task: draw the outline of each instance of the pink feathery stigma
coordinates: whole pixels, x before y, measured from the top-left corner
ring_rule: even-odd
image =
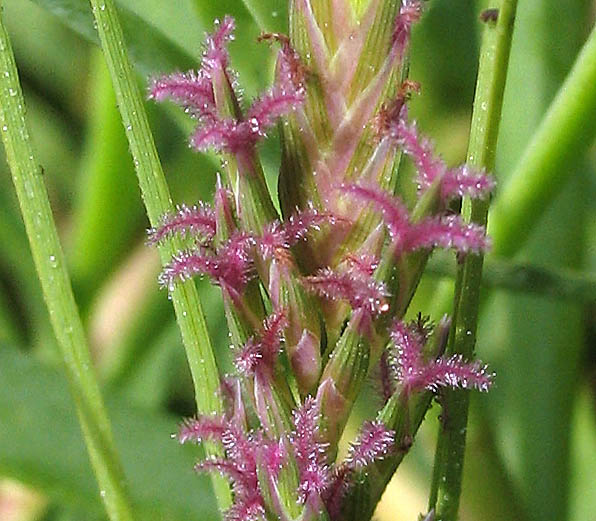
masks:
[[[354,184],[350,184],[341,186],[341,190],[351,194],[365,202],[370,203],[376,210],[380,212],[386,225],[390,235],[394,240],[398,240],[407,234],[411,226],[408,210],[398,198],[377,187]]]
[[[390,122],[388,135],[400,145],[405,153],[411,157],[416,167],[418,174],[417,182],[422,189],[426,189],[433,183],[435,179],[440,178],[444,175],[447,169],[446,165],[441,158],[435,155],[433,146],[431,141],[427,137],[420,138],[418,132],[416,123],[408,123],[408,108],[404,105],[401,109],[396,119]]]
[[[276,85],[254,102],[246,114],[246,121],[250,126],[251,130],[256,136],[263,137],[270,128],[275,125],[278,118],[289,113],[304,102],[304,91],[292,88],[287,90],[284,88]]]
[[[287,327],[288,323],[287,317],[285,311],[281,310],[272,314],[264,320],[262,329],[254,336],[250,338],[238,353],[235,359],[235,365],[239,373],[245,376],[253,375],[259,368],[271,371],[273,370],[277,356],[281,349],[281,345],[283,338],[283,331]]]
[[[420,1],[416,0],[403,0],[395,23],[393,35],[393,47],[398,54],[402,57],[408,45],[410,40],[412,26],[420,19],[422,12],[422,5]]]
[[[396,379],[409,391],[417,391],[425,389],[435,392],[441,387],[476,389],[482,391],[488,391],[495,375],[487,372],[487,367],[477,361],[470,363],[464,362],[460,354],[448,358],[442,357],[428,361],[423,360],[422,352],[426,339],[421,337],[417,325],[407,325],[400,321],[396,321],[393,325],[390,334],[393,345],[396,349],[392,356]]]
[[[414,327],[406,325],[403,321],[396,320],[393,325],[390,332],[390,336],[393,343],[397,350],[397,357],[389,362],[393,363],[397,373],[397,378],[401,380],[405,379],[419,370],[421,365],[421,352],[426,339],[422,337]]]
[[[459,216],[436,217],[428,218],[417,223],[412,223],[407,210],[398,198],[379,188],[356,185],[346,185],[343,189],[359,198],[372,204],[381,214],[396,248],[396,254],[399,254],[424,248],[431,249],[437,247],[448,249],[453,249],[460,253],[479,253],[487,250],[491,246],[484,227],[474,224],[465,224]]]
[[[151,82],[148,98],[159,102],[169,99],[175,102],[181,106],[190,114],[195,118],[199,118],[207,116],[214,116],[215,112],[215,101],[211,81],[202,69],[197,72],[193,71],[189,71],[185,73],[175,73],[170,75],[154,78]]]
[[[199,151],[206,151],[209,149],[234,153],[244,148],[252,146],[256,140],[248,125],[239,123],[232,119],[213,119],[197,127],[190,138],[190,143],[192,147]]]
[[[467,164],[457,168],[447,170],[441,184],[441,195],[446,200],[466,196],[475,199],[483,199],[489,196],[493,192],[496,185],[494,178],[484,172],[475,170]]]
[[[197,472],[215,472],[220,474],[231,480],[234,483],[242,483],[244,476],[241,469],[234,463],[228,459],[220,458],[209,458],[195,464],[194,469]]]
[[[367,421],[362,427],[357,441],[350,446],[348,456],[345,462],[335,468],[328,485],[323,494],[324,502],[331,521],[340,521],[341,517],[344,497],[354,484],[354,473],[362,470],[376,461],[384,458],[393,450],[395,442],[395,433],[380,422],[373,422]]]
[[[247,113],[246,118],[240,122],[232,119],[219,120],[215,119],[207,121],[196,129],[190,139],[191,144],[195,149],[202,151],[212,148],[218,151],[226,151],[234,154],[240,151],[249,149],[259,141],[275,123],[277,119],[293,110],[304,101],[303,95],[295,91],[286,91],[274,86],[269,92],[256,100]]]
[[[227,422],[224,418],[217,416],[200,416],[202,417],[185,419],[179,428],[179,432],[177,438],[180,443],[185,443],[191,441],[196,443],[200,443],[206,440],[214,440],[221,441],[224,433],[227,428]]]
[[[360,312],[365,319],[372,319],[387,311],[389,307],[386,298],[388,294],[386,287],[382,282],[376,280],[372,277],[361,274],[354,270],[339,273],[327,268],[318,271],[316,275],[305,277],[304,281],[306,288],[320,296],[332,300],[347,300],[354,311]]]
[[[479,361],[475,361],[470,363],[466,363],[461,355],[454,355],[448,359],[442,357],[426,365],[421,372],[422,379],[426,382],[425,387],[429,390],[435,392],[441,387],[445,387],[469,389],[475,389],[482,392],[486,392],[490,389],[495,374],[488,372],[488,367]]]
[[[445,201],[457,197],[468,196],[474,198],[485,198],[494,190],[495,184],[494,179],[485,173],[476,171],[471,167],[466,165],[449,170],[443,160],[434,153],[433,146],[428,138],[419,136],[416,123],[408,123],[408,109],[402,102],[399,112],[395,110],[384,112],[384,128],[382,134],[395,140],[402,148],[405,153],[411,157],[417,169],[418,175],[417,180],[419,187],[423,190],[427,189],[437,179],[441,179],[441,195]]]
[[[159,226],[148,231],[148,243],[155,244],[176,233],[197,235],[204,239],[206,243],[209,243],[215,234],[215,214],[212,208],[202,202],[191,207],[184,205],[177,206],[175,212],[164,215]]]
[[[217,284],[229,292],[230,296],[238,296],[248,282],[254,275],[252,260],[250,253],[255,241],[248,235],[243,233],[235,233],[230,239],[219,248],[215,254],[207,252],[203,253],[198,251],[182,252],[173,256],[171,261],[163,270],[158,279],[161,286],[172,290],[177,279],[183,281],[195,275],[207,275]]]
[[[308,233],[313,230],[319,231],[322,225],[326,224],[335,225],[340,219],[336,218],[333,214],[326,212],[322,212],[309,205],[306,209],[297,211],[291,215],[287,221],[283,223],[283,228],[290,245],[294,245],[300,240],[305,239]]]
[[[215,26],[215,32],[207,34],[205,42],[205,50],[203,54],[203,60],[202,65],[207,71],[211,71],[216,68],[226,69],[229,62],[229,54],[226,47],[227,42],[234,39],[235,22],[232,17],[226,16],[222,22],[216,19]]]
[[[347,459],[347,464],[350,469],[356,470],[360,470],[376,461],[385,457],[394,448],[395,432],[389,429],[383,424],[379,422],[365,422],[361,430],[357,441],[351,445],[349,451]]]
[[[290,246],[287,235],[284,231],[282,222],[275,221],[267,225],[266,225],[261,236],[256,239],[256,249],[260,256],[265,260],[270,260],[280,256],[280,252],[284,252],[290,248]]]
[[[348,264],[353,271],[364,276],[371,277],[377,267],[379,262],[377,257],[373,255],[369,254],[364,254],[358,255],[354,254],[350,254],[345,259]]]
[[[197,252],[186,251],[175,254],[159,275],[158,280],[161,287],[172,291],[176,281],[184,281],[196,275],[208,274],[211,278],[216,278],[218,265],[215,256],[208,254],[204,254]]]
[[[262,521],[265,517],[265,511],[263,499],[259,494],[250,497],[243,501],[239,502],[235,499],[235,504],[224,514],[224,521]]]
[[[287,250],[299,241],[306,238],[307,234],[312,230],[320,230],[321,225],[326,223],[333,224],[338,221],[332,214],[318,211],[311,207],[306,208],[308,209],[298,211],[290,216],[288,220],[283,222],[275,221],[267,225],[260,237],[256,238],[256,243],[257,251],[263,259],[268,260],[275,258],[278,260],[289,260]]]
[[[408,234],[403,249],[407,251],[412,251],[423,248],[431,249],[437,247],[448,249],[453,249],[459,253],[479,253],[487,251],[491,245],[484,227],[476,224],[465,224],[460,217],[455,215],[441,218],[430,218],[415,224]]]
[[[259,489],[259,484],[257,475],[256,456],[263,444],[256,440],[249,437],[229,421],[221,419],[215,423],[211,422],[201,425],[205,420],[200,419],[192,423],[193,429],[201,431],[199,439],[211,439],[219,441],[223,444],[226,455],[225,459],[218,458],[205,460],[197,464],[195,469],[200,472],[206,472],[215,471],[227,477],[232,483],[234,495],[233,504],[224,515],[224,519],[229,520],[261,519],[264,514],[264,502]]]
[[[327,445],[319,441],[319,433],[318,426],[320,418],[320,414],[316,400],[309,396],[300,407],[293,412],[294,429],[290,435],[290,439],[292,444],[300,476],[299,501],[304,503],[312,493],[320,494],[328,486],[330,478],[330,471],[325,462],[325,452]]]
[[[281,439],[278,441],[264,442],[261,448],[261,455],[267,472],[276,478],[286,462],[288,457],[285,440]]]
[[[294,429],[291,435],[291,439],[294,449],[295,455],[299,468],[305,468],[308,462],[319,457],[323,447],[317,442],[318,434],[318,425],[320,418],[320,412],[316,401],[312,396],[308,396],[300,407],[293,411],[293,419]]]

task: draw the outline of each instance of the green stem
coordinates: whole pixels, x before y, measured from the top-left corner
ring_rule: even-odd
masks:
[[[532,293],[553,297],[557,299],[589,303],[596,302],[596,278],[590,274],[573,270],[548,268],[501,259],[488,258],[484,259],[482,282],[483,287],[493,287],[531,294]],[[425,274],[441,277],[457,277],[457,266],[444,256],[438,256],[430,259]]]
[[[491,224],[489,231],[494,240],[494,255],[511,256],[518,250],[533,228],[530,224],[536,222],[565,182],[576,170],[569,167],[577,158],[582,156],[593,141],[596,134],[596,73],[596,26],[579,55],[574,65],[523,155],[491,210]]]
[[[468,158],[470,164],[490,171],[494,169],[497,139],[510,52],[517,0],[502,0],[499,10],[497,23],[488,22],[484,32],[474,106]],[[435,458],[432,487],[429,502],[429,510],[434,508],[437,521],[456,521],[459,506],[469,404],[469,391],[445,391],[443,402],[443,414]],[[453,326],[448,349],[450,353],[460,353],[468,360],[472,357],[475,345],[483,260],[483,255],[468,255],[459,271],[456,283]],[[463,203],[462,213],[467,220],[483,225],[487,223],[489,200],[469,200],[465,199]]]
[[[98,32],[110,74],[131,151],[147,213],[152,226],[157,226],[164,214],[172,210],[172,202],[150,129],[143,103],[129,59],[117,13],[112,0],[91,0]],[[220,393],[219,375],[201,304],[194,282],[190,280],[184,283],[177,284],[171,295],[187,356],[194,385],[198,414],[220,414],[224,411]],[[214,476],[213,481],[217,497],[222,509],[227,508],[230,498],[228,487],[221,477]],[[167,263],[175,252],[181,248],[181,241],[174,239],[164,243],[159,249],[162,262]],[[206,448],[209,454],[221,455],[218,448],[210,446]]]
[[[25,107],[13,53],[2,19],[2,7],[0,2],[0,117],[1,133],[37,271],[52,324],[65,365],[67,377],[74,400],[90,458],[101,492],[101,496],[110,519],[114,521],[126,521],[134,519],[125,481],[123,470],[115,449],[110,424],[100,393],[64,260],[44,183],[42,170],[35,158],[25,120]]]

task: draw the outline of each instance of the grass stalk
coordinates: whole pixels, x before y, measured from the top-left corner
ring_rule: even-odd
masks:
[[[487,21],[483,37],[468,153],[468,162],[475,167],[493,171],[495,162],[496,147],[516,10],[518,0],[502,0],[499,7],[497,21]],[[429,510],[434,508],[437,521],[456,521],[459,507],[469,405],[469,391],[447,390],[442,399],[443,412],[436,452],[431,491],[429,501]],[[455,293],[453,323],[448,352],[462,354],[467,360],[472,358],[475,345],[483,262],[483,255],[468,255],[458,271]],[[487,224],[489,200],[470,200],[464,199],[462,213],[466,220],[483,225]]]
[[[35,157],[25,119],[25,106],[12,49],[3,21],[2,7],[0,1],[0,119],[1,133],[34,260],[53,328],[65,365],[67,378],[74,400],[90,458],[101,492],[101,497],[111,521],[128,521],[134,519],[122,468],[113,440],[111,428],[96,379],[79,313],[76,305],[43,179],[43,171]]]
[[[91,0],[92,7],[103,51],[112,80],[116,97],[131,151],[143,199],[151,225],[157,226],[162,215],[172,210],[173,206],[169,191],[157,152],[135,76],[131,66],[115,6],[112,0]],[[220,393],[219,375],[200,300],[193,280],[178,284],[170,294],[182,336],[194,385],[198,414],[222,414],[223,408]],[[213,483],[220,506],[224,509],[228,506],[230,498],[228,485],[220,476],[213,476]],[[162,262],[166,263],[182,245],[176,238],[165,242],[159,249]],[[219,455],[219,449],[210,445],[207,450],[210,454]]]

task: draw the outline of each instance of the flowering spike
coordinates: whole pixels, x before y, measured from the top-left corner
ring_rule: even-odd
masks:
[[[366,422],[363,426],[356,442],[351,445],[347,459],[347,466],[351,469],[358,471],[371,464],[375,461],[384,458],[393,449],[395,440],[395,432],[389,429],[383,424],[379,422]]]
[[[208,244],[215,234],[215,214],[212,208],[202,202],[189,208],[184,204],[176,207],[176,212],[164,215],[159,227],[150,229],[148,233],[148,243],[153,244],[163,241],[163,239],[176,233],[197,235],[202,236]]]

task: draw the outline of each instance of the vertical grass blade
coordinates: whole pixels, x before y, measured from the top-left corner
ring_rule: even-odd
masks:
[[[499,6],[497,22],[487,21],[482,45],[467,161],[473,166],[490,170],[494,169],[497,139],[510,52],[517,0],[503,0]],[[469,391],[447,390],[443,400],[444,418],[441,424],[435,457],[435,464],[428,510],[435,508],[436,519],[444,521],[456,521],[459,507],[469,403]],[[482,273],[483,255],[468,255],[458,273],[454,304],[454,317],[448,352],[463,355],[465,359],[472,359],[475,345]],[[487,223],[489,200],[463,200],[462,214],[468,221],[483,225]]]
[[[52,324],[65,365],[67,377],[74,400],[87,447],[109,518],[113,521],[128,521],[134,519],[125,483],[124,474],[113,441],[110,425],[94,373],[85,336],[71,287],[42,175],[42,169],[35,159],[25,119],[25,108],[13,53],[3,21],[2,11],[0,2],[0,121],[1,133],[37,271]]]
[[[152,226],[158,226],[161,216],[172,210],[172,202],[150,129],[143,103],[129,59],[117,13],[112,0],[91,0],[98,32],[128,140],[148,216]],[[190,280],[176,285],[171,295],[186,351],[195,389],[198,414],[221,414],[223,407],[219,393],[220,387],[219,376],[202,308],[194,282]],[[214,477],[214,485],[220,505],[225,508],[229,501],[229,490],[221,477]],[[174,239],[163,244],[160,248],[161,261],[167,263],[173,254],[181,248],[181,244]]]
[[[572,166],[578,157],[582,156],[594,140],[596,132],[596,71],[596,27],[594,27],[569,74],[532,139],[491,211],[491,221],[490,232],[494,239],[494,253],[503,256],[512,256],[524,242],[533,228],[528,222],[536,222],[575,170]]]

